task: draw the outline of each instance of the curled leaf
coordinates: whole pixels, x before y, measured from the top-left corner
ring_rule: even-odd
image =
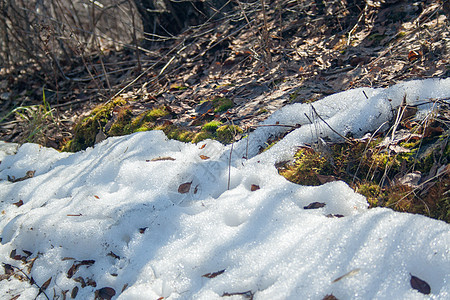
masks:
[[[182,194],[188,193],[190,189],[192,182],[191,180],[191,182],[187,182],[182,184],[178,187],[178,192]]]
[[[260,186],[258,185],[252,184],[251,187],[251,191],[255,191],[260,189]]]
[[[200,155],[200,157],[202,160],[206,160],[210,158],[210,157],[204,155]]]
[[[209,278],[213,278],[224,273],[225,271],[225,269],[215,272],[211,273],[207,273],[201,276],[204,277]]]
[[[19,207],[23,205],[23,200],[19,200],[18,202],[12,203],[16,206]]]

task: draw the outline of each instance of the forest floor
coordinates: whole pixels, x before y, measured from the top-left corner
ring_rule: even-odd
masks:
[[[174,124],[195,132],[199,132],[206,121],[216,120],[224,124],[234,124],[242,128],[259,123],[285,104],[297,102],[311,102],[330,94],[357,87],[385,87],[403,80],[437,77],[444,78],[450,76],[450,36],[445,7],[438,1],[417,1],[378,5],[369,3],[364,7],[346,6],[336,3],[320,8],[313,5],[302,5],[295,1],[285,0],[267,8],[264,15],[259,3],[242,5],[227,17],[188,30],[170,40],[152,44],[143,51],[106,49],[102,52],[84,56],[83,60],[61,63],[66,80],[61,80],[58,74],[42,73],[35,63],[23,63],[12,69],[2,69],[0,75],[0,139],[11,142],[35,142],[60,150],[73,136],[75,124],[87,116],[93,108],[120,96],[127,101],[127,109],[135,116],[155,108],[163,108],[170,113],[156,121]]]

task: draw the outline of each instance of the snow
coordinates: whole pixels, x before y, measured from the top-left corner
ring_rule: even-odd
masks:
[[[385,208],[368,209],[367,200],[342,182],[332,182],[316,187],[301,186],[289,182],[279,175],[273,164],[278,161],[290,158],[298,145],[315,142],[320,137],[339,138],[321,121],[313,117],[311,104],[293,104],[275,113],[263,124],[302,124],[267,151],[257,154],[268,138],[287,129],[274,126],[260,127],[232,147],[208,140],[195,145],[168,140],[161,131],[143,132],[121,137],[109,138],[92,148],[76,153],[62,153],[33,144],[23,144],[15,155],[0,150],[0,203],[2,214],[0,221],[1,240],[0,262],[26,270],[26,265],[9,257],[12,251],[25,256],[23,249],[32,253],[28,261],[36,257],[30,274],[39,286],[51,278],[45,293],[51,298],[69,296],[75,286],[80,287],[76,299],[95,299],[94,291],[110,286],[116,293],[114,299],[205,299],[241,299],[251,295],[256,299],[321,299],[329,293],[340,299],[450,299],[450,228],[447,223],[422,216],[396,212]],[[450,97],[450,80],[431,79],[403,83],[384,89],[355,89],[329,96],[313,104],[315,110],[333,128],[344,135],[349,132],[357,136],[378,128],[389,119],[405,95],[409,104],[420,103],[431,98]],[[0,294],[2,298],[34,299],[39,291],[38,287],[12,277],[0,281]],[[431,295],[421,294],[410,286],[411,273],[431,285]],[[36,170],[34,177],[12,183],[6,177],[22,178],[29,170]],[[68,273],[72,266],[88,260],[96,261],[80,265],[72,277]],[[79,277],[95,281],[97,287],[81,285]],[[316,209],[303,208],[313,202],[325,203],[324,207]],[[419,106],[423,112],[433,108],[431,104]],[[326,216],[330,214],[345,216],[341,218]],[[13,205],[22,199],[23,205]],[[305,114],[315,123],[310,124]]]

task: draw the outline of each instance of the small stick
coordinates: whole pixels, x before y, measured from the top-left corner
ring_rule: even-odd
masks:
[[[322,117],[318,114],[313,105],[311,105],[312,108],[314,112],[320,120],[324,122],[332,131],[341,137],[349,143],[351,144],[352,142],[351,140],[342,135],[331,127]]]

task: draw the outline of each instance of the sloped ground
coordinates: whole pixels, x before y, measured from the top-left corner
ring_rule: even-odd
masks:
[[[336,1],[321,6],[307,1],[272,1],[266,5],[265,18],[260,2],[242,3],[224,19],[188,30],[169,41],[153,45],[150,49],[138,54],[130,50],[106,51],[101,55],[95,54],[82,61],[64,66],[66,74],[72,79],[55,83],[54,74],[42,74],[37,67],[25,63],[13,70],[3,70],[0,78],[2,117],[0,139],[14,142],[35,141],[58,149],[73,136],[73,125],[89,112],[92,107],[120,95],[127,101],[132,114],[136,116],[144,111],[163,106],[170,111],[170,122],[197,132],[202,124],[213,119],[245,127],[259,122],[286,103],[313,101],[326,95],[359,86],[388,86],[401,80],[430,77],[446,77],[449,73],[449,39],[448,22],[445,7],[439,1],[391,1],[387,3],[371,2],[362,7],[349,1],[346,6]],[[219,97],[231,99],[233,107],[211,113],[211,107],[203,103]],[[30,107],[30,105],[43,105],[43,87],[48,107]],[[18,110],[22,115],[11,113],[5,118],[7,113],[18,107],[26,107]]]

